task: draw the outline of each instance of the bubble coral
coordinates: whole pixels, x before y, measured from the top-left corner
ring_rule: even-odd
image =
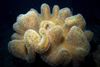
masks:
[[[89,43],[92,38],[93,34],[91,31],[85,29],[86,24],[84,19],[82,15],[81,14],[73,15],[72,17],[72,14],[69,8],[66,8],[68,7],[59,10],[59,8],[56,4],[53,8],[52,14],[50,13],[50,9],[48,5],[46,4],[42,4],[41,9],[41,14],[40,14],[34,9],[32,9],[25,14],[20,14],[17,18],[17,22],[13,24],[13,28],[16,32],[12,35],[12,41],[9,42],[8,47],[9,52],[13,54],[15,56],[19,58],[24,59],[31,63],[34,62],[35,57],[35,53],[39,53],[42,59],[49,64],[53,66],[54,66],[64,63],[62,64],[67,64],[71,62],[74,64],[75,63],[77,63],[83,60],[85,56],[89,53],[90,47]]]

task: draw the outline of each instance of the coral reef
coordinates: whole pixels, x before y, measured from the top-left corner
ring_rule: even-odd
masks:
[[[51,65],[51,66],[55,66],[61,64],[67,65],[67,64],[71,62],[73,65],[78,63],[82,61],[89,52],[90,48],[90,47],[89,43],[93,36],[93,33],[89,30],[85,30],[86,23],[85,20],[81,14],[73,15],[72,14],[69,8],[58,9],[60,8],[56,5],[53,8],[52,14],[51,14],[49,6],[46,4],[42,4],[41,9],[41,14],[40,14],[34,9],[32,9],[25,14],[20,14],[17,18],[17,22],[13,24],[13,28],[16,32],[12,35],[12,41],[9,42],[8,47],[9,52],[13,54],[15,56],[19,58],[24,59],[31,63],[34,62],[35,58],[35,53],[38,53],[44,61]]]

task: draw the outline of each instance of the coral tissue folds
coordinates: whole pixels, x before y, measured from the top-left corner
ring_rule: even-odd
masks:
[[[36,54],[37,53],[39,54],[44,61],[50,65],[54,66],[56,65],[63,64],[67,64],[71,62],[71,63],[75,64],[81,62],[79,61],[83,61],[84,57],[89,53],[90,47],[89,43],[92,37],[93,37],[93,33],[90,31],[85,29],[86,24],[84,19],[82,15],[80,14],[75,15],[73,16],[69,8],[58,9],[60,8],[56,5],[53,8],[52,13],[51,15],[50,8],[47,4],[42,4],[41,9],[41,14],[40,14],[34,9],[32,9],[25,14],[20,14],[17,18],[17,23],[16,21],[13,25],[13,29],[16,31],[12,36],[12,41],[9,42],[8,47],[9,52],[13,54],[15,56],[19,58],[27,60],[30,63],[34,62]]]

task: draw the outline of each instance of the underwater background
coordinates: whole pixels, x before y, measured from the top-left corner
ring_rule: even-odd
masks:
[[[61,8],[59,9],[66,7],[70,8],[72,12],[73,15],[75,15],[79,13],[81,13],[85,19],[86,21],[86,28],[87,30],[91,30],[94,34],[94,35],[90,43],[91,48],[90,52],[83,63],[82,63],[81,67],[100,67],[99,64],[100,66],[100,45],[99,47],[100,43],[100,4],[99,0],[1,0],[0,3],[0,67],[41,67],[39,66],[48,67],[52,67],[46,63],[40,58],[38,54],[36,56],[35,62],[30,64],[31,63],[27,63],[27,61],[14,57],[10,52],[9,54],[8,47],[8,43],[11,39],[11,35],[15,32],[14,31],[12,27],[13,25],[16,21],[17,16],[20,14],[24,14],[26,13],[32,8],[36,9],[40,14],[40,6],[44,3],[48,4],[48,6],[49,4],[51,11],[54,5],[57,5]],[[95,56],[98,56],[96,57],[95,58],[93,53],[94,53],[95,51]],[[56,67],[61,67],[61,65],[60,65]],[[71,65],[67,66],[70,67],[71,67]]]

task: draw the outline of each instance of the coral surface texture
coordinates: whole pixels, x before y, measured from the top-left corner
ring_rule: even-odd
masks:
[[[70,63],[74,64],[72,65],[78,64],[83,61],[88,54],[90,50],[90,45],[89,43],[93,36],[93,33],[89,30],[85,30],[86,28],[86,24],[85,20],[81,14],[73,15],[72,14],[69,8],[65,7],[67,8],[59,9],[60,8],[56,5],[54,5],[52,12],[52,14],[51,15],[50,8],[47,4],[43,3],[41,7],[41,14],[40,14],[34,9],[32,9],[25,14],[21,14],[17,17],[17,21],[13,24],[13,28],[15,31],[15,33],[11,36],[12,42],[11,40],[8,44],[8,48],[9,52],[13,54],[14,56],[25,60],[30,63],[34,62],[36,54],[37,53],[40,55],[41,59],[42,59],[47,63],[52,66],[56,66],[60,64],[67,65]]]

